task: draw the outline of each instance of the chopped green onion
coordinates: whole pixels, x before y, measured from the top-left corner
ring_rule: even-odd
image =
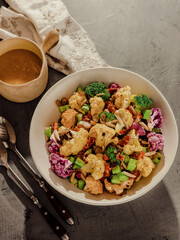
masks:
[[[120,184],[121,183],[117,175],[113,175],[112,180],[111,178],[111,183],[114,184]]]
[[[127,166],[127,170],[132,171],[136,168],[136,164],[137,160],[130,158],[129,162]]]
[[[82,190],[83,189],[85,185],[85,181],[81,179],[79,180],[78,181],[78,188]]]
[[[116,174],[120,172],[121,172],[120,167],[118,164],[116,167],[112,169],[112,174]]]
[[[129,180],[129,179],[124,173],[120,172],[116,174],[118,175],[117,176],[121,183],[122,182]]]
[[[75,164],[79,166],[80,168],[84,166],[85,164],[85,163],[81,158],[77,157],[75,161]]]
[[[77,116],[77,121],[79,121],[77,122],[82,121],[83,117],[83,114],[81,113],[79,113],[75,116]]]
[[[143,119],[148,120],[151,114],[151,110],[144,110],[143,113]]]
[[[69,105],[62,105],[64,106],[60,106],[59,109],[61,113],[64,112],[69,109]]]
[[[81,107],[81,111],[82,110],[86,113],[88,113],[90,109],[90,105],[86,104],[85,104]]]
[[[75,158],[71,156],[71,157],[68,158],[73,164],[75,160]]]
[[[92,148],[89,148],[86,152],[87,155],[90,155],[92,152]]]
[[[82,168],[78,165],[76,164],[75,164],[74,163],[73,168],[74,170]]]
[[[48,138],[50,138],[52,133],[52,129],[51,128],[53,127],[50,126],[49,128],[45,130],[45,133]]]
[[[75,178],[72,180],[71,179],[72,175],[69,177],[68,178],[71,184],[72,183],[74,185],[76,185],[78,182],[77,178],[73,177]]]
[[[142,152],[143,150],[146,154],[147,151],[145,147],[143,147]]]
[[[155,128],[152,129],[152,132],[158,133],[161,132],[160,129],[155,127]]]
[[[128,163],[130,159],[131,158],[127,155],[125,155],[124,158],[124,163],[127,164],[128,164]]]
[[[160,160],[157,158],[153,158],[152,160],[155,164],[159,164]]]
[[[137,108],[135,108],[135,111],[138,113],[142,113],[140,112],[142,111]]]
[[[76,91],[76,92],[83,91],[85,90],[80,86],[79,85]]]

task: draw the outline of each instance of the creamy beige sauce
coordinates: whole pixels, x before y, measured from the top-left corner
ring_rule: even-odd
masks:
[[[28,50],[22,49],[14,49],[16,50],[12,50],[5,53],[0,56],[0,80],[1,80],[6,83],[9,84],[17,85],[26,83],[32,80],[37,78],[40,74],[41,69],[42,65],[42,60],[34,53]]]

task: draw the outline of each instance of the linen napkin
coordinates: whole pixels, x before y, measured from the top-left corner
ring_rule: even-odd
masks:
[[[44,38],[51,29],[59,29],[60,38],[59,42],[47,52],[46,56],[49,66],[67,75],[74,72],[89,68],[107,66],[104,60],[100,56],[96,49],[95,45],[89,37],[86,31],[71,17],[62,1],[60,0],[6,0],[10,7],[9,8],[3,7],[0,8],[0,38],[3,39],[15,36],[19,36],[28,38],[34,41],[38,44],[41,45]]]

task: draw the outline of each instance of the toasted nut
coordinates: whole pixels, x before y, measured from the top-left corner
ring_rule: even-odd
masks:
[[[93,114],[92,120],[97,123],[99,120],[99,116],[100,115],[96,114],[94,116]]]
[[[105,124],[110,127],[115,128],[115,125],[108,122]]]
[[[56,104],[58,107],[61,106],[61,101],[60,100],[56,100]]]
[[[139,123],[145,130],[149,131],[149,129],[147,125],[143,122],[140,121]]]
[[[86,180],[83,174],[81,174],[81,177],[85,182]]]
[[[127,169],[127,167],[125,163],[123,162],[120,164],[125,168],[123,169]]]
[[[134,115],[137,115],[137,113],[134,108],[133,108],[130,104],[129,109]]]
[[[91,120],[91,122],[90,120],[91,125],[96,125],[97,123]]]
[[[103,152],[101,148],[99,147],[98,146],[95,150],[95,153],[102,153]]]
[[[48,140],[47,145],[49,145],[53,142],[51,141],[49,141]]]
[[[108,122],[112,124],[114,123],[117,123],[119,121],[117,120],[113,120],[111,121]]]
[[[100,122],[103,123],[107,122],[106,121],[106,115],[103,113],[102,113],[100,118]]]
[[[136,176],[128,172],[124,171],[122,172],[127,176],[132,178],[136,178]]]
[[[61,100],[61,104],[62,106],[68,104],[68,99],[65,97],[64,96]]]
[[[147,152],[146,151],[145,156],[151,156],[155,154],[156,152],[157,151],[153,151],[151,152]]]
[[[76,172],[73,172],[70,178],[70,182],[72,183],[74,179]]]
[[[87,102],[87,99],[83,99],[81,103],[81,107],[82,106]]]
[[[63,130],[58,131],[59,135],[63,135],[66,134],[71,130],[67,129],[63,129]]]

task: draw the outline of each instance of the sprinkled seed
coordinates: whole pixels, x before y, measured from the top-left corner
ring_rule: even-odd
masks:
[[[107,109],[105,109],[104,112],[109,112],[109,110]]]
[[[128,172],[124,171],[122,172],[127,176],[132,178],[136,178],[136,176]]]
[[[85,182],[86,180],[83,174],[81,174],[81,177]]]
[[[111,121],[108,122],[112,124],[114,123],[117,123],[119,121],[117,120],[113,120]]]
[[[47,145],[49,145],[53,142],[51,141],[49,141],[48,140]]]
[[[125,168],[123,169],[127,169],[127,167],[125,163],[123,162],[120,164]]]
[[[153,151],[151,152],[147,152],[146,151],[145,156],[151,156],[155,154],[157,152]]]
[[[115,128],[115,125],[108,122],[108,123],[105,124],[110,127]]]
[[[103,93],[100,93],[96,94],[96,96],[102,96],[106,94]]]
[[[87,99],[83,99],[85,100],[82,100],[81,105],[82,107],[87,101]]]
[[[143,122],[139,122],[139,123],[145,130],[149,131],[149,129],[147,125]]]
[[[73,172],[70,178],[70,182],[73,182],[76,172]]]
[[[91,122],[90,120],[91,125],[96,125],[97,123],[91,120]]]
[[[136,115],[137,115],[137,113],[133,107],[131,106],[129,106],[130,112],[131,110],[133,114]]]
[[[142,144],[146,144],[147,146],[148,142],[143,140],[141,142]]]
[[[58,130],[59,135],[63,135],[68,133],[69,131],[69,129],[64,129],[59,131]]]

